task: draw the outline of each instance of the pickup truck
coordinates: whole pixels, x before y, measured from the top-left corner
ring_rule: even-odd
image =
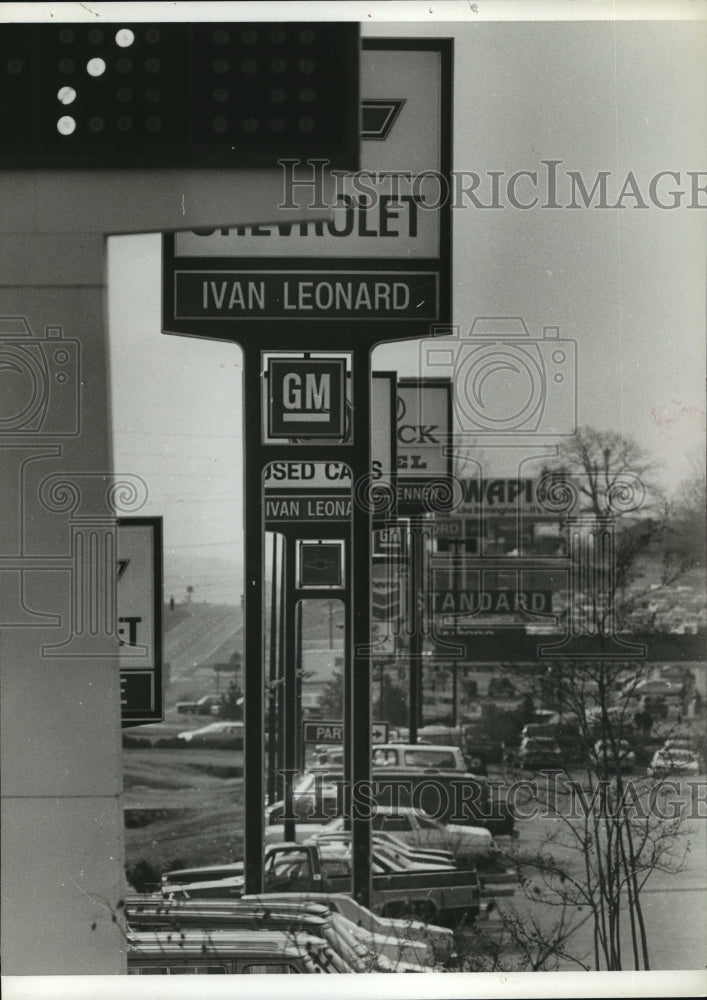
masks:
[[[384,916],[397,917],[408,915],[424,919],[456,923],[474,920],[479,915],[481,892],[477,870],[393,871],[374,851],[371,859],[372,885],[371,909]],[[351,891],[351,865],[348,844],[330,844],[325,845],[285,843],[266,848],[264,881],[266,893],[338,893]],[[162,894],[178,898],[221,897],[241,897],[244,886],[242,862],[231,865],[179,871],[163,875]]]
[[[462,752],[458,746],[452,745],[390,744],[382,744],[372,747],[372,765],[374,770],[383,769],[391,767],[418,772],[422,769],[433,768],[437,770],[467,772],[468,768]]]
[[[518,884],[518,873],[516,868],[506,863],[500,850],[489,831],[485,828],[447,824],[427,816],[412,808],[399,807],[395,809],[378,807],[372,823],[374,840],[384,834],[414,849],[431,852],[449,852],[461,868],[476,867],[483,891],[491,889],[492,895],[507,895],[509,890],[498,887]],[[323,828],[324,832],[344,830],[344,822],[341,817],[332,821]],[[485,891],[481,895],[490,894]]]

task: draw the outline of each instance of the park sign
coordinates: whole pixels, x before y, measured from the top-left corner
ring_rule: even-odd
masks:
[[[303,744],[342,744],[344,736],[344,726],[342,721],[304,720],[302,726]],[[385,744],[388,740],[388,722],[371,722],[371,743]]]
[[[121,716],[123,727],[146,723],[163,721],[162,578],[163,573],[162,534],[162,517],[124,517],[117,520],[117,598],[120,675]]]
[[[448,181],[451,162],[451,47],[443,40],[366,39],[362,44],[360,71],[361,107],[361,171],[336,171],[330,218],[313,222],[299,221],[295,211],[318,197],[321,161],[284,159],[282,201],[270,218],[257,225],[226,226],[179,232],[164,236],[163,328],[169,332],[236,340],[277,329],[279,347],[295,347],[305,340],[311,349],[331,346],[331,325],[354,343],[429,335],[431,324],[450,321],[450,203]]]

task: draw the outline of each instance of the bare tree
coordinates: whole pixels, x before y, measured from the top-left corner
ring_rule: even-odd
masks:
[[[580,619],[594,642],[585,657],[551,662],[538,681],[540,701],[558,712],[557,744],[548,765],[555,768],[555,780],[537,788],[534,805],[554,821],[553,830],[535,850],[517,853],[526,895],[558,909],[563,930],[567,929],[568,911],[588,913],[593,921],[594,968],[622,970],[628,960],[635,969],[650,969],[650,950],[641,895],[654,872],[677,872],[684,864],[687,845],[681,834],[685,809],[673,815],[661,808],[661,777],[634,778],[629,772],[634,761],[635,717],[647,668],[643,659],[619,658],[617,637],[635,609],[643,560],[659,564],[663,551],[662,583],[673,583],[691,563],[685,552],[669,555],[669,544],[688,532],[704,494],[692,496],[678,519],[675,508],[647,482],[652,467],[642,449],[618,434],[583,427],[562,449],[556,466],[544,470],[543,478],[550,493],[560,485],[572,499],[566,524],[581,542],[570,555],[584,565],[569,575],[578,582],[568,588],[568,621],[574,628]],[[630,959],[623,953],[628,931]],[[527,932],[527,922],[514,931]]]
[[[546,771],[543,780],[535,783],[534,802],[542,815],[554,821],[552,830],[537,848],[517,854],[524,890],[530,899],[541,897],[547,906],[560,908],[564,924],[568,907],[589,912],[593,920],[594,968],[618,971],[626,967],[626,956],[623,952],[624,928],[628,928],[630,939],[630,963],[634,969],[650,969],[650,949],[644,917],[642,893],[650,877],[657,872],[677,873],[683,866],[689,845],[682,834],[688,803],[678,798],[668,808],[663,792],[674,792],[676,786],[664,784],[663,776],[634,776],[635,764],[633,714],[642,673],[640,667],[600,660],[558,663],[544,679],[545,698],[558,707],[565,729],[558,734],[559,746],[554,771]]]

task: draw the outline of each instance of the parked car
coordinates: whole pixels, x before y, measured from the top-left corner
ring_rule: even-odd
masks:
[[[537,737],[553,738],[557,735],[558,725],[555,721],[555,723],[529,723],[524,726],[521,731],[521,739],[526,738],[539,738]]]
[[[447,824],[427,816],[414,808],[403,807],[379,806],[372,819],[372,828],[374,833],[383,832],[392,834],[399,840],[415,848],[426,848],[449,853],[457,860],[462,857],[472,860],[476,863],[480,859],[490,857],[497,852],[492,836],[488,830],[478,827],[468,827]],[[339,817],[331,822],[325,829],[330,830],[343,829],[343,819]]]
[[[612,740],[598,740],[594,746],[594,752],[599,769],[604,770],[615,771],[618,765],[621,771],[630,772],[633,768],[635,761],[635,753],[626,739]]]
[[[177,712],[181,714],[190,714],[205,715],[218,714],[223,702],[220,694],[208,694],[195,701],[188,701],[178,702],[176,706]]]
[[[188,730],[178,734],[177,739],[190,746],[203,746],[221,748],[242,749],[244,737],[244,723],[236,721],[222,721],[213,723],[195,730]]]
[[[211,974],[324,973],[349,973],[354,971],[321,937],[282,930],[232,930],[200,928],[184,930],[177,934],[170,930],[160,931],[132,931],[128,933],[128,974],[137,975]]]
[[[344,752],[342,747],[321,745],[316,745],[314,752],[315,761],[317,767],[333,767],[342,768],[344,764]]]
[[[515,755],[511,757],[511,761],[516,763],[523,769],[532,771],[549,770],[563,770],[563,758],[561,750],[556,740],[548,737],[524,737]]]
[[[372,765],[374,769],[395,767],[418,771],[422,768],[431,768],[443,770],[467,771],[468,767],[464,756],[459,746],[432,744],[426,741],[421,741],[415,744],[401,742],[377,744],[372,747]],[[339,747],[327,747],[317,746],[315,749],[316,767],[343,767],[343,749]]]
[[[662,777],[674,774],[700,774],[700,765],[697,753],[693,750],[674,746],[670,746],[667,744],[655,753],[647,770],[648,775],[656,777]]]
[[[245,896],[242,901],[259,900],[270,906],[277,906],[280,901],[298,900],[305,899],[309,905],[313,902],[325,904],[332,912],[339,913],[358,928],[375,936],[381,951],[392,959],[435,966],[446,965],[456,957],[454,936],[452,930],[438,925],[409,918],[399,919],[381,916],[364,907],[347,894],[315,892],[304,896],[288,893],[270,893],[257,896]]]
[[[500,849],[489,831],[484,828],[447,824],[427,816],[416,809],[379,807],[372,821],[374,843],[381,844],[384,837],[398,852],[407,848],[416,852],[415,856],[422,861],[426,855],[432,861],[452,857],[459,867],[476,867],[482,888],[518,883],[517,870],[505,862]],[[343,830],[343,819],[337,818],[327,825],[323,832]],[[494,894],[506,894],[506,890],[494,889]]]
[[[418,772],[422,769],[449,770],[467,772],[467,765],[461,750],[457,745],[383,744],[374,746],[372,750],[372,765],[374,770],[385,768],[409,769]]]
[[[372,892],[371,908],[385,916],[397,917],[408,914],[429,920],[443,918],[455,921],[476,918],[480,911],[481,889],[476,869],[410,870],[388,858],[379,858],[375,848],[371,858]],[[265,852],[264,883],[267,892],[308,894],[312,892],[350,892],[352,875],[350,845],[342,841],[321,845],[287,843],[269,846]],[[162,892],[167,896],[177,898],[237,898],[243,895],[244,881],[242,862],[227,866],[209,866],[202,872],[191,870],[194,881],[187,880],[187,872],[167,872],[162,877]]]
[[[385,872],[394,873],[406,872],[410,873],[423,872],[448,872],[457,869],[452,855],[445,856],[416,851],[404,843],[395,844],[387,839],[374,836],[372,854],[376,864]],[[342,830],[326,830],[309,838],[307,843],[315,843],[322,848],[339,846],[348,858],[351,841],[351,832]]]
[[[515,816],[505,800],[503,791],[482,776],[454,769],[440,770],[424,767],[416,768],[389,767],[373,767],[373,797],[378,806],[389,807],[394,804],[406,807],[412,806],[429,815],[442,819],[447,823],[486,828],[495,836],[514,834]],[[298,822],[321,824],[342,814],[343,800],[341,789],[342,773],[327,769],[325,774],[315,771],[305,772],[293,785],[293,810]],[[271,825],[283,823],[284,801],[271,803],[266,809],[266,824]],[[401,745],[402,749],[409,749],[409,745]]]
[[[126,915],[129,928],[134,931],[169,930],[180,933],[187,929],[212,929],[281,931],[311,934],[323,939],[338,956],[355,972],[433,971],[419,962],[419,953],[413,961],[413,968],[401,954],[407,942],[395,941],[399,948],[392,950],[392,954],[384,954],[376,935],[363,933],[347,918],[329,907],[292,894],[289,900],[275,902],[266,896],[255,899],[163,899],[159,902],[132,897],[126,901]]]

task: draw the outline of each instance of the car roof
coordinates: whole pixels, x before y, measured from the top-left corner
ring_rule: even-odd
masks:
[[[133,915],[163,916],[167,917],[185,914],[194,914],[220,916],[234,915],[239,916],[299,915],[319,919],[326,919],[329,915],[329,910],[324,904],[315,902],[274,901],[261,897],[245,901],[241,899],[164,899],[149,899],[144,901],[133,898],[126,898],[125,908],[129,918]]]
[[[327,947],[322,938],[311,934],[281,930],[219,929],[187,929],[176,935],[171,931],[128,931],[129,952],[136,957],[166,957],[170,954],[189,957],[237,955],[242,952],[248,956],[269,958],[287,956],[295,957],[313,949],[319,950]]]
[[[406,743],[387,743],[385,744],[375,744],[371,747],[373,751],[382,749],[391,750],[408,750],[439,751],[451,752],[456,753],[460,752],[460,748],[454,744],[450,744]]]
[[[224,876],[242,874],[243,870],[243,861],[235,862],[205,866],[186,867],[181,869],[176,869],[163,873],[162,878],[162,882],[171,878],[186,876],[224,872]]]
[[[242,729],[244,724],[238,721],[228,720],[226,721],[221,721],[213,722],[196,730],[189,730],[186,732],[197,733],[201,733],[209,731],[221,731],[233,728],[237,728]]]

